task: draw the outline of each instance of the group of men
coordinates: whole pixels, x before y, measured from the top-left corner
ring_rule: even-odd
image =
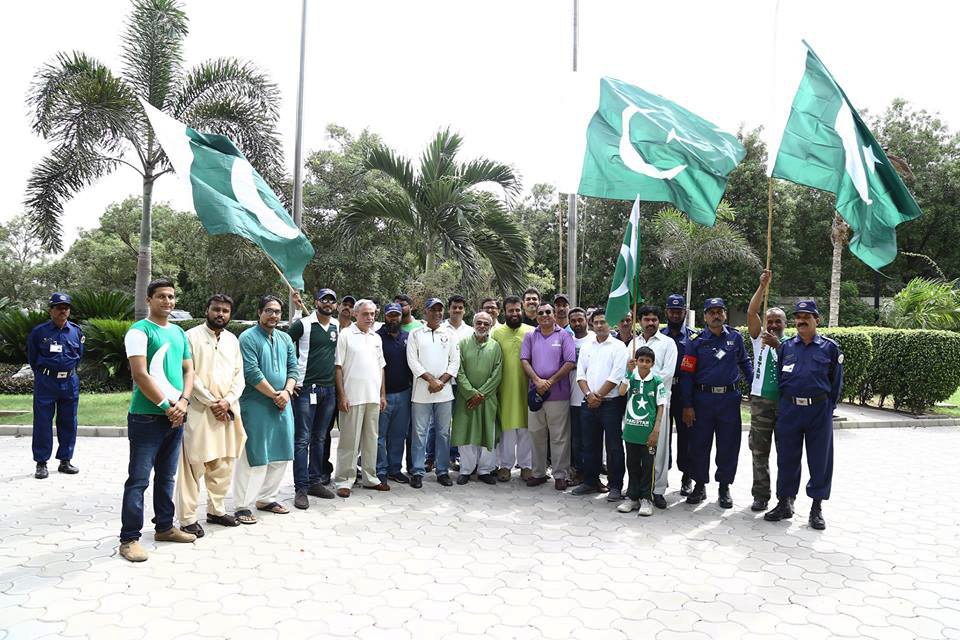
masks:
[[[663,329],[660,309],[645,304],[637,312],[639,332],[630,313],[612,331],[603,308],[572,307],[563,293],[547,303],[534,288],[503,300],[503,323],[498,299],[484,298],[470,325],[463,321],[467,302],[460,296],[426,299],[422,322],[412,316],[412,299],[402,294],[384,306],[381,324],[374,301],[318,290],[314,310],[280,331],[281,300],[268,294],[259,300],[257,323],[237,337],[225,329],[233,313],[233,300],[221,293],[208,299],[205,323],[185,332],[168,318],[177,301],[173,282],[160,278],[147,288],[148,317],[132,325],[124,341],[134,381],[128,423],[130,455],[123,500],[120,554],[134,562],[148,559],[139,541],[143,524],[143,495],[153,468],[155,540],[190,543],[205,534],[197,516],[201,479],[208,493],[207,523],[229,526],[257,523],[255,512],[289,513],[276,497],[289,460],[293,460],[294,507],[308,510],[311,498],[349,498],[355,488],[389,492],[392,481],[419,489],[430,472],[441,486],[452,486],[450,470],[459,468],[456,484],[510,482],[515,467],[526,486],[537,487],[552,478],[555,489],[578,495],[601,493],[622,512],[650,516],[654,507],[666,508],[667,478],[673,455],[682,474],[680,493],[690,505],[705,501],[714,439],[719,506],[729,508],[741,442],[740,377],[751,384],[750,447],[754,460],[753,511],[766,511],[771,494],[768,458],[774,439],[778,455],[777,506],[765,514],[767,521],[792,517],[804,441],[810,470],[811,527],[824,528],[821,501],[829,497],[832,468],[832,412],[842,389],[842,356],[835,342],[816,334],[819,316],[814,302],[801,300],[794,310],[797,338],[784,339],[785,312],[773,307],[760,323],[760,308],[771,274],[764,272],[749,308],[752,362],[739,332],[726,325],[726,303],[718,297],[704,303],[705,330],[697,333],[686,326],[687,306],[683,295],[668,296]],[[83,336],[73,340],[68,301],[51,297],[51,322],[36,327],[28,345],[39,391],[56,384],[76,398],[75,362],[50,366],[53,355],[82,353]],[[50,458],[52,412],[36,399],[48,426],[34,429],[34,456],[39,466]],[[75,400],[72,414],[58,415],[59,460],[71,467],[72,442],[66,424],[77,420]],[[330,432],[335,422],[340,433],[335,465],[330,465]],[[224,502],[232,483],[235,510],[228,514]]]

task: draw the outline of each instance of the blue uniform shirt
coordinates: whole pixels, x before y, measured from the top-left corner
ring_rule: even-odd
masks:
[[[723,330],[718,336],[707,329],[686,339],[684,352],[681,358],[681,390],[684,408],[693,408],[693,397],[696,385],[719,386],[737,385],[741,372],[746,380],[752,380],[753,368],[745,348],[742,334],[724,324]]]
[[[827,394],[835,406],[840,401],[843,384],[843,356],[837,343],[830,339],[816,334],[808,345],[798,336],[785,340],[778,349],[778,372],[781,395],[805,398],[811,398]]]
[[[674,380],[675,389],[679,390],[679,386],[682,358],[685,352],[686,346],[686,341],[695,333],[688,327],[682,324],[679,336],[673,336],[670,332],[669,326],[663,328],[659,332],[674,340],[677,350],[678,355],[675,369]]]
[[[382,339],[384,357],[386,364],[384,370],[386,393],[390,394],[404,391],[410,388],[412,384],[412,373],[409,367],[406,354],[409,332],[401,330],[395,337],[387,331],[387,325],[383,324],[376,332]]]
[[[73,322],[67,321],[62,329],[57,327],[54,321],[50,320],[34,327],[28,336],[27,343],[27,355],[29,364],[35,372],[39,369],[46,368],[56,372],[69,371],[77,367],[83,355],[85,338],[79,326]]]

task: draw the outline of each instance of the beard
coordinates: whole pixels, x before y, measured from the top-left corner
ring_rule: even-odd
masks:
[[[512,329],[518,329],[522,324],[522,319],[519,317],[507,317],[506,322],[507,326]]]
[[[222,329],[226,327],[229,322],[229,320],[221,318],[212,318],[208,317],[207,322],[208,326],[213,329]]]

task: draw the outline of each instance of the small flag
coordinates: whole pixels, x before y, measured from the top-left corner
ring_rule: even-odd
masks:
[[[632,208],[612,280],[606,308],[606,321],[611,326],[616,326],[629,312],[634,300],[638,265],[639,235],[638,231],[639,227],[640,197],[637,197]]]
[[[774,159],[770,175],[836,194],[836,209],[852,229],[849,245],[852,252],[871,268],[878,269],[892,262],[897,256],[896,225],[917,218],[922,212],[870,131],[832,76],[805,41],[806,63],[779,146],[769,156]]]
[[[303,289],[303,271],[314,255],[313,247],[285,210],[276,195],[228,137],[215,134],[202,134],[170,117],[140,99],[157,139],[178,176],[189,181],[195,211],[204,227],[212,235],[232,233],[246,238],[257,244],[280,269],[292,287]]]
[[[670,202],[696,222],[710,227],[716,222],[716,211],[724,191],[729,174],[745,156],[745,150],[734,135],[722,131],[712,124],[671,101],[615,79],[601,78],[599,107],[587,128],[587,145],[578,193],[587,196],[615,199]]]

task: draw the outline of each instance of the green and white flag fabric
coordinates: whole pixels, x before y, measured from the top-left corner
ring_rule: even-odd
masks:
[[[232,233],[246,238],[258,245],[280,269],[292,287],[303,289],[303,271],[314,255],[314,249],[309,241],[296,225],[275,194],[229,138],[216,134],[203,134],[181,123],[141,100],[143,106],[157,139],[178,176],[188,181],[194,208],[205,229],[212,235]]]
[[[892,262],[897,256],[896,225],[921,215],[919,207],[870,131],[835,80],[806,42],[805,65],[778,148],[772,148],[771,176],[836,194],[836,209],[852,229],[849,245],[851,252],[872,268],[878,269]]]
[[[711,123],[666,99],[615,79],[604,77],[601,81],[599,106],[587,129],[587,144],[578,192],[582,195],[614,199],[670,202],[696,222],[709,226],[715,224],[717,207],[723,194],[729,174],[745,156],[745,150],[734,135],[722,131]]]
[[[633,303],[635,292],[639,253],[639,222],[640,200],[638,196],[634,202],[620,250],[611,284],[606,307],[606,319],[611,328],[619,323],[629,312]]]

